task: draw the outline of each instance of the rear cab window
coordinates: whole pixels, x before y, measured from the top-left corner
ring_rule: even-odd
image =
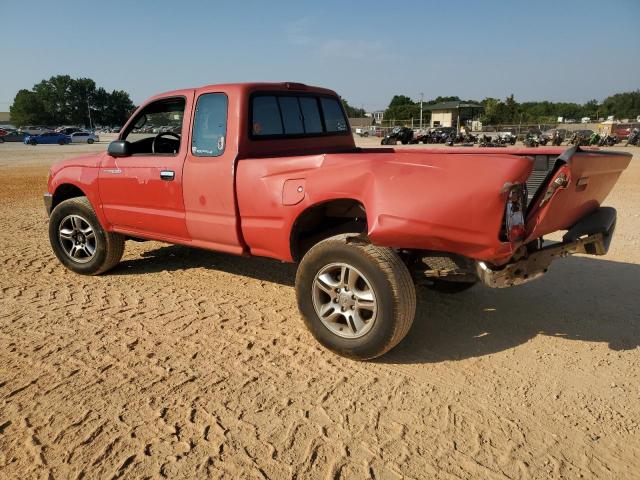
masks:
[[[318,94],[309,94],[280,92],[274,93],[258,92],[251,95],[250,108],[250,137],[256,139],[319,136],[350,134],[350,128],[340,101],[335,97]]]

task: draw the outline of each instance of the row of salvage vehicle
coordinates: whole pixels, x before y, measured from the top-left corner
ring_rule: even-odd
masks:
[[[382,138],[381,145],[395,145],[399,142],[403,144],[446,144],[452,146],[456,144],[471,145],[477,144],[480,146],[499,146],[514,145],[516,142],[516,136],[509,132],[502,132],[498,133],[493,136],[483,133],[477,135],[470,133],[457,132],[455,128],[449,127],[442,127],[424,131],[419,131],[415,132],[409,127],[394,127],[394,128]]]
[[[477,134],[458,132],[452,127],[444,127],[423,131],[415,131],[408,127],[402,127],[396,126],[381,139],[381,145],[395,145],[399,142],[403,144],[445,144],[451,146],[458,144],[469,146],[476,145],[484,147],[498,147],[516,144],[517,136],[511,132],[482,132]],[[561,129],[554,129],[539,133],[529,132],[523,137],[523,144],[528,147],[569,145],[578,146],[599,146],[604,147],[617,145],[622,140],[614,134],[602,134],[588,130],[578,130],[570,133]],[[640,146],[640,132],[636,127],[630,134],[625,145]]]

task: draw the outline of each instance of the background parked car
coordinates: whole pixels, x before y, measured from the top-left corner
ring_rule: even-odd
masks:
[[[23,142],[24,138],[28,136],[28,134],[16,131],[12,131],[3,136],[0,136],[0,143],[9,142]]]
[[[81,128],[77,127],[62,127],[57,129],[56,128],[56,132],[65,134],[66,135],[70,135],[76,132],[84,131]]]
[[[71,142],[74,143],[85,143],[92,144],[99,141],[99,137],[96,135],[89,132],[79,131],[70,134]]]
[[[29,134],[30,135],[39,135],[52,130],[52,129],[46,126],[23,126],[18,129],[18,131]]]
[[[567,130],[563,128],[553,128],[542,132],[541,137],[543,137],[547,139],[547,140],[551,140],[555,137],[555,132],[558,131],[561,139],[563,141],[566,139],[567,135]]]
[[[640,123],[632,123],[628,124],[621,124],[615,125],[613,130],[613,134],[620,139],[627,139],[634,128],[640,127]]]
[[[576,130],[573,132],[571,133],[575,133],[576,132],[582,136],[588,138],[594,133],[594,131],[590,129],[579,129],[581,130]]]
[[[48,132],[38,135],[29,135],[24,138],[23,143],[33,145],[42,144],[57,144],[62,145],[69,144],[71,140],[70,136],[63,134],[55,132]]]

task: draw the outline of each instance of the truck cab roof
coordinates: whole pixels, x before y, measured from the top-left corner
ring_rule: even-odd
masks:
[[[253,135],[251,113],[252,108],[251,97],[256,94],[273,94],[279,96],[306,97],[330,97],[339,101],[339,97],[334,90],[293,82],[252,82],[244,83],[211,84],[195,88],[168,91],[151,97],[138,108],[142,109],[152,102],[165,98],[176,97],[194,98],[195,103],[201,95],[212,93],[223,93],[227,95],[229,103],[229,112],[237,112],[239,122],[229,122],[229,142],[236,140],[238,158],[308,154],[346,152],[355,150],[355,144],[346,114],[341,106],[345,127],[339,131],[288,135]],[[129,130],[126,125],[122,132]],[[238,131],[230,131],[238,127]]]

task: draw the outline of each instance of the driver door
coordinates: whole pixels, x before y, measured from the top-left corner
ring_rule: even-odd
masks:
[[[118,158],[105,154],[102,159],[98,179],[100,196],[105,217],[116,232],[164,240],[188,239],[183,196],[183,166],[189,146],[188,135],[194,91],[182,93],[180,97],[166,98],[149,102],[123,130],[119,138],[131,142],[132,156]],[[181,132],[179,147],[173,151],[166,145],[177,139],[170,133],[157,137],[162,132]],[[181,98],[185,100],[183,109],[169,104]],[[139,126],[140,118],[146,114],[147,120],[146,124]],[[155,153],[150,150],[155,138],[157,148]],[[168,108],[174,110],[163,112]],[[161,122],[165,125],[155,125]]]

